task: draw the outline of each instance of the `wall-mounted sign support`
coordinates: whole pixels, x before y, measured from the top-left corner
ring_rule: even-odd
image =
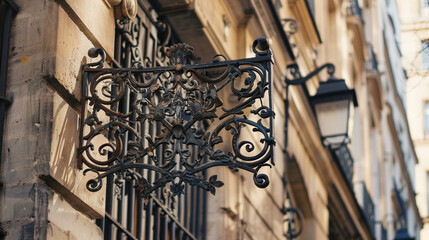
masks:
[[[228,60],[222,55],[215,56],[212,62],[203,64],[189,64],[193,48],[186,44],[177,44],[165,49],[168,66],[148,67],[138,62],[134,63],[132,68],[104,68],[104,52],[99,49],[90,49],[89,56],[94,58],[101,55],[101,60],[95,63],[84,65],[83,73],[81,133],[78,168],[87,167],[83,173],[94,172],[94,178],[87,182],[87,190],[98,191],[102,186],[102,179],[114,174],[125,179],[134,180],[136,188],[142,197],[147,198],[154,190],[167,186],[174,195],[179,195],[183,192],[184,184],[200,187],[214,194],[217,188],[225,184],[214,175],[204,179],[203,172],[211,167],[226,166],[236,171],[240,169],[253,173],[254,184],[262,188],[267,187],[269,183],[268,176],[260,172],[261,167],[270,167],[273,162],[273,148],[275,144],[273,128],[274,116],[271,97],[272,87],[272,54],[266,39],[257,39],[253,45],[254,58],[235,60]],[[125,93],[131,96],[127,103],[122,103]]]

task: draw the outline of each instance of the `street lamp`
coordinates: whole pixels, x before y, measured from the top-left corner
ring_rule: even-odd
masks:
[[[346,85],[344,80],[333,77],[335,70],[334,65],[329,63],[323,65],[318,68],[304,77],[301,77],[298,65],[296,63],[287,66],[287,72],[293,77],[290,80],[286,74],[285,78],[286,89],[285,110],[285,145],[286,161],[288,161],[287,145],[288,141],[288,126],[289,86],[294,85],[302,85],[325,68],[330,76],[327,82],[321,82],[319,88],[314,96],[310,97],[310,101],[312,108],[317,120],[318,128],[320,133],[323,146],[337,147],[346,142],[348,138],[347,129],[351,103],[357,106],[356,94],[354,90],[350,90]],[[295,225],[295,221],[303,223],[303,217],[299,210],[291,205],[287,208],[284,208],[284,214],[288,213],[286,220],[288,223],[288,229],[283,235],[288,239],[293,239],[301,234],[302,230],[302,226],[296,230]],[[288,191],[286,196],[289,196]],[[289,197],[286,198],[290,201]]]
[[[287,66],[287,71],[293,76],[292,80],[285,76],[286,90],[286,108],[288,107],[288,89],[289,85],[299,85],[303,84],[321,71],[322,69],[327,68],[328,73],[330,76],[326,82],[321,82],[319,88],[314,96],[310,97],[310,102],[317,120],[318,127],[323,145],[331,147],[340,145],[347,142],[348,138],[348,126],[350,111],[350,105],[358,106],[355,91],[348,88],[343,79],[337,79],[333,76],[335,72],[335,68],[333,64],[328,63],[323,65],[304,77],[301,77],[298,66],[297,64],[292,64]],[[287,131],[287,120],[286,119],[285,127],[285,131]],[[287,132],[286,133],[286,147],[287,145]],[[288,114],[288,108],[285,113]]]
[[[348,88],[344,79],[336,79],[331,77],[325,82],[321,82],[318,90],[315,96],[309,98],[317,119],[318,126],[321,136],[322,144],[325,146],[338,146],[347,142],[348,138],[348,126],[350,111],[350,107],[352,103],[356,108],[357,104],[356,95],[354,90]]]

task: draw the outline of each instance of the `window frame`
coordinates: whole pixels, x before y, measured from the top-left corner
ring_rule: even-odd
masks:
[[[107,176],[106,191],[106,213],[104,218],[97,220],[97,224],[103,232],[104,239],[158,239],[180,239],[205,239],[206,227],[207,192],[202,189],[186,185],[181,196],[172,196],[167,188],[162,188],[155,191],[149,199],[141,199],[134,188],[135,180],[126,180],[117,176]],[[160,66],[164,64],[158,55],[161,44],[162,33],[157,30],[157,22],[143,4],[139,4],[138,15],[127,23],[117,19],[115,38],[115,50],[114,59],[111,63],[114,68],[132,67],[132,62],[136,60],[156,66]],[[132,101],[136,97],[126,92],[125,100],[114,107],[117,112],[127,113]],[[133,30],[125,33],[132,32],[133,36],[137,36],[137,48],[129,43],[130,34],[126,37],[121,34],[120,24],[129,24]],[[143,135],[161,131],[159,126],[146,123],[140,127]],[[144,171],[140,173],[147,178],[157,178],[157,174]],[[173,33],[168,45],[179,42]],[[123,141],[125,150],[128,141],[128,137],[124,137]],[[155,151],[162,151],[165,149],[158,149]],[[134,54],[137,49],[139,54]],[[148,161],[146,158],[141,161]],[[139,29],[138,34],[135,29]]]

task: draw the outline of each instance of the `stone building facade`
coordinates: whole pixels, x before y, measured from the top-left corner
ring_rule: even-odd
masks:
[[[429,62],[428,58],[429,54],[428,42],[429,36],[429,3],[426,1],[417,1],[419,0],[406,3],[398,1],[398,6],[400,14],[402,36],[400,40],[403,58],[403,63],[408,79],[407,84],[406,103],[411,135],[414,143],[419,162],[416,166],[416,198],[423,220],[424,226],[420,233],[420,239],[425,239],[429,237],[428,215],[428,174],[429,168],[428,164],[429,152],[428,130],[429,126],[428,118],[429,114],[428,107],[429,74]]]
[[[12,12],[10,35],[3,35],[2,54],[6,52],[7,72],[2,77],[6,83],[2,104],[10,103],[5,111],[1,151],[1,165],[0,224],[2,237],[9,239],[273,239],[285,239],[299,230],[290,229],[291,209],[299,209],[303,216],[293,215],[303,229],[297,239],[394,239],[405,233],[416,240],[422,224],[415,199],[414,165],[418,162],[410,136],[404,108],[405,96],[403,89],[406,78],[398,61],[400,53],[393,39],[399,38],[396,2],[380,0],[337,0],[323,1],[301,0],[92,0],[2,0],[2,12]],[[164,66],[159,52],[165,44],[184,42],[194,47],[193,64],[210,62],[217,53],[229,59],[253,58],[252,41],[266,36],[273,56],[272,79],[272,103],[275,114],[274,128],[269,131],[275,132],[274,167],[261,170],[271,179],[267,188],[256,188],[252,174],[242,170],[234,171],[226,167],[210,168],[204,176],[217,176],[225,185],[215,190],[215,196],[194,186],[185,185],[181,198],[172,196],[167,188],[148,199],[139,198],[133,181],[116,175],[104,179],[101,189],[95,192],[88,191],[87,182],[95,176],[79,168],[83,108],[87,102],[82,96],[87,81],[84,67],[99,60],[88,57],[88,50],[93,47],[101,48],[106,54],[105,67],[132,67],[133,59],[141,59],[144,66]],[[336,66],[335,76],[345,79],[348,87],[355,90],[359,107],[351,111],[352,120],[349,126],[350,142],[334,148],[323,146],[316,118],[309,99],[328,76],[323,71],[302,85],[285,87],[286,65],[297,64],[303,77],[329,61]],[[218,96],[226,106],[237,101],[227,93]],[[156,134],[157,128],[149,123],[141,128],[149,136]],[[130,105],[115,108],[115,114],[126,114]],[[246,132],[247,139],[257,141],[255,132]],[[288,109],[284,100],[288,94]],[[7,29],[5,20],[2,29]]]

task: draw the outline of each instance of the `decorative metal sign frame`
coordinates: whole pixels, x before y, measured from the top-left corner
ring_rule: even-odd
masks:
[[[267,187],[269,183],[268,175],[259,172],[261,168],[273,164],[273,148],[275,144],[273,128],[274,114],[271,97],[272,87],[272,54],[266,39],[257,39],[252,46],[256,57],[237,60],[228,60],[222,55],[215,56],[212,62],[203,64],[189,64],[189,59],[193,53],[193,48],[186,44],[175,44],[165,49],[168,66],[144,67],[142,63],[135,62],[132,68],[104,68],[105,55],[101,49],[90,49],[88,53],[91,58],[101,57],[100,61],[83,66],[83,75],[81,132],[78,167],[82,169],[84,165],[88,167],[83,173],[93,172],[97,175],[87,182],[87,190],[98,191],[102,186],[102,179],[112,174],[116,174],[128,179],[134,179],[136,189],[142,197],[148,198],[152,192],[161,187],[169,187],[173,195],[181,195],[186,183],[210,191],[213,195],[224,183],[214,175],[204,180],[202,172],[212,167],[225,166],[237,171],[241,169],[253,173],[254,184],[261,188]],[[127,91],[133,94],[133,100],[129,104],[129,112],[120,113],[117,106]],[[160,131],[142,137],[141,131],[147,124],[160,126]],[[159,176],[153,180],[146,178],[142,171],[149,171]]]

